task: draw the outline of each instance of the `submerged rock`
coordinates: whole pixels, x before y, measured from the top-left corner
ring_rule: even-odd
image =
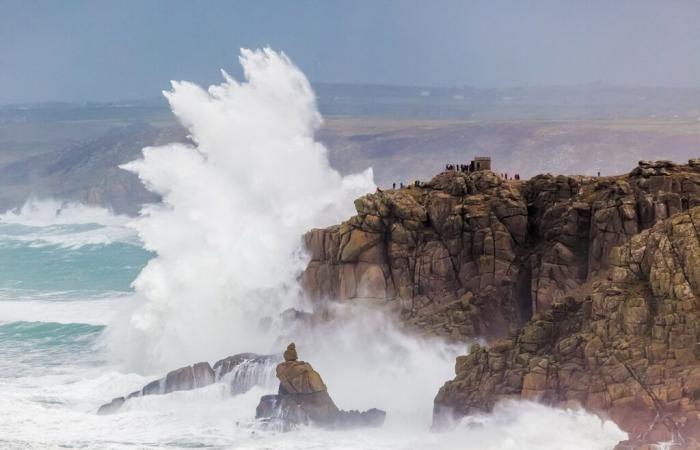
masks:
[[[206,386],[215,383],[215,373],[209,363],[205,362],[201,362],[194,365],[172,371],[166,375],[163,387],[166,394],[171,392],[183,390],[189,390]]]
[[[295,344],[291,343],[284,354],[286,360],[277,366],[276,373],[280,383],[278,395],[267,395],[262,397],[256,409],[256,418],[275,423],[281,429],[286,431],[300,425],[307,425],[311,424],[327,428],[341,429],[364,427],[377,427],[382,425],[386,415],[384,411],[374,408],[364,412],[340,410],[335,404],[328,393],[327,388],[320,376],[308,362],[298,361]]]
[[[117,411],[125,402],[125,397],[119,397],[114,399],[109,403],[105,404],[99,407],[97,414],[101,415],[105,415],[113,413]]]

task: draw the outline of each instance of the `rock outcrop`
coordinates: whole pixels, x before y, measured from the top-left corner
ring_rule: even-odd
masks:
[[[505,181],[492,172],[463,173],[455,171],[441,173],[427,183],[366,195],[355,202],[357,215],[340,225],[308,232],[305,241],[311,260],[301,278],[308,295],[323,309],[323,300],[348,301],[363,299],[384,303],[396,311],[405,323],[423,332],[456,338],[475,337],[498,338],[519,327],[535,313],[548,311],[552,305],[608,269],[608,256],[614,247],[624,244],[633,236],[674,214],[700,204],[700,165],[693,159],[688,165],[675,165],[667,161],[641,162],[630,174],[616,177],[594,177],[541,175],[527,181]]]
[[[295,344],[291,342],[284,354],[285,361],[279,364],[276,369],[276,375],[280,382],[278,395],[264,395],[256,409],[256,418],[272,424],[285,431],[292,429],[297,426],[311,424],[322,427],[336,429],[341,428],[376,427],[382,425],[386,416],[385,412],[374,408],[364,412],[340,410],[335,404],[328,393],[327,388],[320,376],[308,362],[298,361]]]
[[[230,391],[232,395],[246,392],[254,386],[266,383],[273,368],[280,357],[272,355],[261,355],[250,353],[242,353],[225,358],[216,362],[213,367],[207,362],[202,362],[180,368],[169,372],[165,377],[152,381],[139,390],[122,397],[115,398],[109,403],[100,406],[97,413],[101,415],[115,413],[128,399],[148,395],[160,395],[183,390],[190,390],[207,386],[217,382],[227,382],[230,386]]]
[[[631,235],[664,215],[683,209],[684,193],[695,189],[695,177],[674,178],[676,168],[665,163],[643,163],[636,171],[633,189],[628,180],[611,180],[620,190],[621,200],[603,200],[592,215],[592,232],[597,254],[588,260],[598,274],[570,295],[554,300],[549,309],[536,313],[521,329],[508,338],[495,341],[487,348],[474,347],[470,354],[456,359],[456,377],[441,388],[435,399],[435,426],[439,427],[447,418],[491,410],[497,401],[508,399],[530,399],[558,406],[578,405],[612,419],[630,435],[630,441],[619,444],[618,449],[648,449],[652,442],[675,440],[679,449],[700,449],[700,301],[700,207],[679,213],[635,235],[625,244],[606,251],[622,238],[618,227],[600,227],[601,223],[620,224],[626,235]],[[640,198],[639,183],[656,187]],[[698,196],[688,196],[689,204],[697,204]],[[605,253],[611,253],[607,261],[597,260]]]

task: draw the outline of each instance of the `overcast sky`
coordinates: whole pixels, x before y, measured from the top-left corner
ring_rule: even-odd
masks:
[[[0,103],[57,100],[111,100],[154,97],[167,87],[169,79],[187,79],[203,83],[219,81],[219,67],[238,75],[236,56],[239,48],[269,46],[287,53],[313,81],[438,86],[477,86],[566,85],[599,82],[626,85],[700,86],[700,0],[547,0],[477,1],[463,0],[385,1],[379,0],[313,1],[299,0],[193,1],[175,0],[53,1],[0,0]]]

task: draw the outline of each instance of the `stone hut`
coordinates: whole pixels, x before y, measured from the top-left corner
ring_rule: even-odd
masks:
[[[491,170],[491,157],[476,156],[470,163],[470,172],[486,170]]]

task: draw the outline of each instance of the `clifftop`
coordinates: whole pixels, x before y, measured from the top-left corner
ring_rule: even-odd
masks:
[[[460,338],[477,336],[495,338],[517,329],[536,312],[548,310],[551,304],[565,297],[608,268],[608,256],[614,247],[625,243],[633,236],[674,214],[700,204],[700,160],[692,160],[686,165],[677,165],[667,161],[642,162],[628,174],[614,177],[597,177],[540,175],[526,181],[506,181],[490,171],[468,173],[447,170],[421,185],[369,194],[355,201],[357,214],[340,225],[311,231],[304,237],[312,259],[303,275],[303,283],[309,296],[316,301],[327,299],[345,301],[362,298],[376,300],[395,310],[402,320],[426,333]]]

